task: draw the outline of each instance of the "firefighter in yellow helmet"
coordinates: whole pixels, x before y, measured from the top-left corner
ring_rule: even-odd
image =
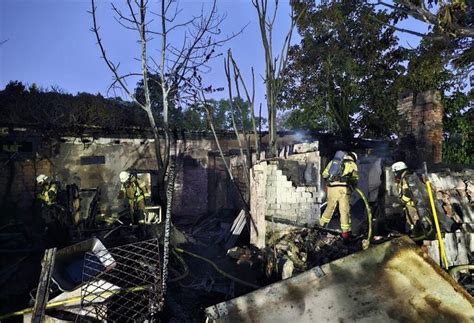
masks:
[[[408,168],[405,162],[400,161],[395,163],[391,167],[391,169],[394,174],[398,192],[400,200],[404,206],[404,212],[406,217],[406,221],[410,231],[414,230],[415,226],[419,220],[419,216],[413,200],[412,195],[407,179],[409,172]]]
[[[133,224],[141,224],[145,223],[145,219],[144,215],[145,209],[145,199],[149,198],[150,194],[144,182],[139,181],[137,177],[123,170],[119,175],[120,181],[122,183],[121,190],[121,195],[124,195],[128,200],[131,215]]]
[[[347,153],[340,151],[338,151],[334,157],[325,168],[322,175],[327,182],[327,205],[325,210],[320,219],[320,225],[324,227],[327,226],[330,221],[337,206],[338,206],[340,217],[342,236],[344,240],[348,241],[351,236],[350,198],[352,191],[352,187],[356,187],[359,177],[357,163],[357,154],[353,152]]]

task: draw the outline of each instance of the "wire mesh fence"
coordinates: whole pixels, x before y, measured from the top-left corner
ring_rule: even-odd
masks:
[[[98,320],[110,322],[133,322],[154,321],[154,317],[162,308],[162,302],[160,260],[160,256],[158,239],[152,239],[118,247],[88,252],[85,256],[83,270],[83,286],[81,290],[81,321],[93,321]]]

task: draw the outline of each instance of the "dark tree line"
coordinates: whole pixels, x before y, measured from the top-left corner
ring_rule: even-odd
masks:
[[[149,127],[146,117],[145,112],[137,108],[133,103],[125,101],[120,98],[106,98],[99,94],[80,93],[73,95],[58,89],[40,89],[34,84],[28,87],[17,81],[11,81],[0,93],[0,107],[4,116],[1,123],[15,125],[29,125],[39,128],[53,130],[68,129],[72,130],[76,128],[89,126],[100,127],[110,130],[119,129],[125,127],[137,127],[144,128]],[[200,106],[192,105],[183,109],[172,104],[169,108],[170,120],[170,129],[205,131],[209,130],[209,126],[205,112]],[[232,130],[229,100],[209,100],[215,128],[219,130]],[[151,96],[156,98],[152,107],[153,112],[156,117],[158,126],[162,126],[162,107],[159,103],[160,87],[151,85]],[[251,131],[251,119],[247,118],[240,122],[239,126]],[[249,110],[249,104],[238,98],[240,105],[244,110]],[[142,94],[141,82],[134,91],[139,99]]]

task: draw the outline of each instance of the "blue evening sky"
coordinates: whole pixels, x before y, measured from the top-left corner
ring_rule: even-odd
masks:
[[[0,41],[9,40],[0,47],[0,90],[11,80],[18,80],[28,84],[35,83],[41,87],[57,86],[72,94],[79,92],[101,93],[106,96],[106,91],[112,80],[112,75],[101,58],[94,34],[89,30],[93,22],[88,11],[91,5],[89,0],[0,0]],[[218,0],[218,12],[227,16],[221,28],[224,35],[236,32],[249,23],[243,33],[220,48],[222,54],[230,47],[242,71],[250,83],[250,68],[255,67],[257,88],[256,106],[264,100],[265,90],[261,75],[265,72],[264,58],[255,10],[250,0]],[[136,72],[140,70],[136,59],[140,55],[135,32],[125,30],[113,20],[110,1],[96,0],[98,7],[97,11],[101,34],[109,56],[116,63],[120,63],[121,73]],[[282,0],[274,32],[274,49],[279,52],[286,31],[289,25],[289,1]],[[217,87],[225,86],[226,82],[223,67],[223,58],[219,57],[211,63],[212,70],[204,76],[207,83]],[[178,3],[183,10],[182,17],[189,17],[210,6],[211,0],[183,0]],[[419,41],[419,37],[399,33],[400,45],[416,47]],[[399,27],[425,32],[427,26],[411,19],[401,23]],[[157,43],[152,42],[148,53],[157,57]],[[227,98],[227,91],[216,94],[217,98]],[[180,34],[171,37],[171,41],[180,41]],[[126,2],[118,0],[114,2],[119,6]],[[158,1],[150,0],[151,6],[156,6]],[[128,84],[134,89],[136,81],[132,81]],[[299,42],[296,33],[293,42]]]

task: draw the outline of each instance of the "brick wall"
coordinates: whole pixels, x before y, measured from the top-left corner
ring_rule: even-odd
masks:
[[[397,107],[400,118],[400,135],[401,139],[400,148],[404,153],[406,161],[413,166],[418,166],[420,162],[425,161],[431,164],[442,162],[443,123],[442,122],[444,113],[439,91],[426,91],[418,94],[415,99],[412,93],[404,95],[400,98]]]
[[[250,206],[253,223],[251,223],[251,243],[260,248],[265,247],[266,222],[270,221],[286,223],[309,224],[313,224],[319,219],[320,213],[320,204],[321,200],[320,193],[319,175],[320,163],[318,151],[303,154],[291,155],[286,159],[281,159],[270,161],[262,162],[253,166],[251,173],[251,186]],[[317,182],[306,186],[302,183],[296,183],[288,178],[281,168],[287,163],[293,162],[297,160],[302,167],[293,169],[298,169],[301,171],[306,171],[306,165],[310,160],[314,165],[313,173],[317,174]],[[291,177],[300,179],[302,176],[297,176],[293,173]]]
[[[0,181],[1,203],[4,205],[12,204],[23,210],[30,208],[35,198],[35,180],[38,175],[43,173],[50,174],[52,165],[50,161],[46,159],[36,160],[27,159],[25,160],[11,160],[7,163],[4,163],[3,167],[0,167]]]

